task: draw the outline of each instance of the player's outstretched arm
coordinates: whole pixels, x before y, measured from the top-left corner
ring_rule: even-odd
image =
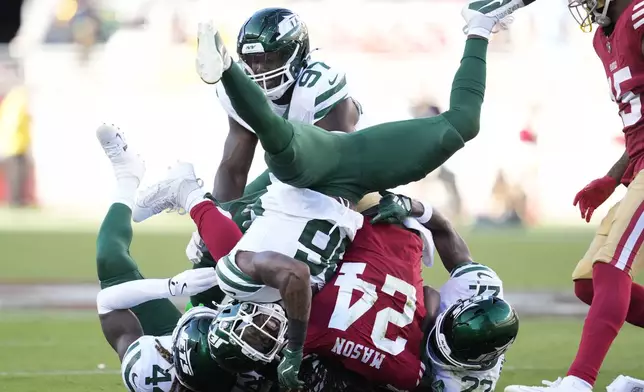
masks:
[[[420,202],[414,200],[412,203],[412,216],[419,217],[422,225],[431,231],[436,249],[442,261],[445,268],[450,272],[459,265],[472,262],[472,258],[468,246],[451,224],[441,213],[433,209],[430,211]],[[427,218],[429,214],[429,219],[423,222],[423,217]]]
[[[234,119],[229,116],[229,123],[230,129],[224,147],[223,155],[215,177],[214,184],[213,195],[218,202],[225,202],[236,199],[242,196],[248,178],[248,174],[252,163],[258,141],[256,135],[247,130]]]
[[[216,274],[214,268],[202,268],[183,272],[170,279],[143,279],[130,281],[101,290],[96,299],[99,318],[105,338],[122,360],[128,347],[137,339],[143,335],[143,330],[137,318],[129,309],[133,307],[152,300],[167,298],[174,296],[188,296],[200,293],[214,286],[217,282]]]

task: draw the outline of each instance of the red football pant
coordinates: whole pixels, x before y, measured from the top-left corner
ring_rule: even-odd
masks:
[[[232,220],[224,215],[219,210],[214,203],[208,200],[205,200],[190,210],[190,215],[195,223],[201,237],[212,256],[215,262],[230,252],[242,237],[242,232]]]
[[[569,370],[567,375],[575,376],[587,382],[591,385],[595,383],[598,372],[614,340],[625,321],[630,307],[631,299],[632,279],[628,273],[610,264],[599,262],[593,265],[593,295],[589,311],[584,324],[581,340],[577,354]],[[634,306],[637,310],[644,304],[640,301]]]

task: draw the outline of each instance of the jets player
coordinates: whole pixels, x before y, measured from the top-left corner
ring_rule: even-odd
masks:
[[[220,287],[231,297],[244,301],[274,302],[282,298],[284,290],[273,281],[282,271],[275,266],[272,271],[267,269],[271,264],[264,258],[256,257],[257,252],[275,251],[303,262],[299,267],[289,264],[283,272],[298,289],[290,292],[289,298],[284,298],[289,321],[289,342],[283,356],[278,375],[286,387],[297,387],[300,383],[297,377],[310,306],[310,293],[305,292],[303,282],[311,281],[322,287],[333,275],[347,245],[362,225],[363,217],[349,207],[370,191],[394,187],[423,177],[443,162],[477,133],[485,81],[485,59],[488,38],[497,22],[525,4],[520,0],[512,0],[506,3],[476,1],[465,7],[463,14],[467,21],[468,38],[462,62],[454,81],[450,110],[437,117],[384,124],[359,132],[347,134],[326,132],[313,125],[291,122],[273,113],[262,91],[232,60],[221,43],[220,37],[211,24],[200,25],[197,65],[201,78],[208,83],[222,82],[236,112],[257,134],[265,150],[270,172],[275,175],[267,193],[261,199],[262,215],[257,217],[234,249],[217,264]],[[185,165],[183,169],[170,171],[167,179],[145,191],[133,215],[134,221],[141,221],[171,205],[171,199],[181,199],[191,205],[197,182],[192,170]]]
[[[297,14],[285,8],[267,8],[255,12],[241,27],[237,41],[237,53],[240,60],[239,64],[253,81],[257,83],[268,99],[268,105],[274,113],[289,120],[312,124],[327,130],[346,132],[353,132],[360,116],[359,105],[351,97],[345,74],[325,62],[311,60],[311,49],[307,27]],[[235,111],[222,83],[217,83],[216,90],[222,106],[229,116],[229,131],[224,148],[222,159],[216,175],[213,195],[220,203],[239,198],[247,182],[247,178],[258,140],[253,130]]]
[[[202,292],[216,284],[216,274],[212,268],[185,271],[171,279],[144,279],[128,251],[132,238],[131,215],[135,194],[145,170],[143,161],[129,149],[121,133],[112,126],[104,125],[97,130],[97,137],[114,170],[117,185],[113,203],[110,207],[98,233],[96,262],[98,276],[102,288],[97,297],[97,305],[101,326],[106,339],[121,359],[123,383],[131,391],[163,391],[210,390],[216,386],[223,391],[230,391],[235,383],[236,377],[220,369],[207,352],[206,335],[198,336],[193,329],[209,324],[216,314],[212,310],[204,308],[195,309],[190,313],[189,322],[185,319],[180,320],[181,314],[167,298],[174,296],[185,296]],[[173,345],[173,330],[176,334],[174,341],[180,345]]]
[[[587,391],[592,389],[603,362],[614,340],[625,321],[644,328],[644,287],[631,279],[644,265],[644,254],[640,253],[644,239],[644,230],[641,224],[644,212],[644,122],[641,98],[644,88],[644,2],[640,0],[569,0],[569,7],[573,15],[584,31],[591,31],[594,23],[599,25],[593,39],[593,46],[604,67],[612,99],[617,103],[618,111],[623,123],[626,145],[626,151],[606,175],[589,183],[575,197],[574,204],[579,206],[582,218],[589,222],[595,209],[605,202],[620,183],[627,187],[626,195],[619,203],[611,208],[598,227],[595,237],[572,274],[576,295],[590,306],[583,328],[581,339],[576,356],[565,377],[548,387],[523,388],[519,386],[509,386],[506,391],[531,390],[564,391],[572,390]],[[639,388],[644,387],[644,382],[640,381]]]
[[[493,391],[500,376],[504,354],[515,340],[519,327],[518,319],[512,307],[503,300],[503,283],[493,270],[481,264],[474,263],[466,243],[442,215],[434,211],[424,226],[431,231],[436,249],[445,267],[451,275],[448,280],[440,289],[439,313],[434,324],[424,325],[429,329],[423,344],[423,361],[427,370],[421,390],[430,389],[434,392],[458,392],[466,390],[480,392]],[[409,199],[402,195],[387,195],[380,203],[380,211],[385,211],[388,216],[399,220],[407,216],[418,217],[427,213],[419,202],[395,203],[395,199]]]

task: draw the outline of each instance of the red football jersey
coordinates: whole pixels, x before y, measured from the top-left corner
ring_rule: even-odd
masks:
[[[642,39],[644,35],[644,1],[632,1],[616,22],[612,34],[607,37],[602,26],[596,31],[593,42],[594,48],[602,62],[607,76],[612,99],[617,103],[624,127],[626,150],[629,156],[629,164],[622,182],[628,185],[637,173],[644,168],[644,123],[641,100],[641,96],[644,92],[644,57],[642,53]]]
[[[423,245],[421,238],[413,232],[399,226],[387,224],[370,225],[366,220],[345,255],[337,275],[313,298],[305,348],[305,353],[313,353],[342,363],[344,367],[378,384],[389,385],[402,390],[410,390],[417,386],[424,369],[420,359],[420,347],[423,336],[422,321],[425,315],[421,261]]]

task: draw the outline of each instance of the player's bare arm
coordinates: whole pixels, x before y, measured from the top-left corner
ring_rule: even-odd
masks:
[[[339,131],[347,133],[353,132],[359,119],[360,115],[357,105],[353,99],[349,97],[340,102],[323,118],[314,124],[317,126],[327,130]]]
[[[422,328],[424,331],[433,325],[439,313],[440,303],[440,293],[432,287],[428,286],[423,286],[424,300],[424,304],[426,311],[426,315],[422,323]]]
[[[431,218],[426,222],[422,224],[432,232],[433,237],[436,249],[447,271],[450,272],[459,265],[473,262],[470,251],[465,242],[447,219],[438,210],[433,210],[431,214]],[[414,200],[412,203],[412,216],[421,217],[425,214],[425,206],[421,203]]]
[[[229,123],[230,129],[224,147],[222,158],[217,171],[214,183],[213,195],[219,202],[224,202],[239,198],[243,193],[258,141],[256,135],[247,130],[234,119],[229,116]]]
[[[620,182],[626,170],[628,164],[629,158],[628,154],[625,150],[623,154],[619,159],[611,168],[606,175],[612,178],[618,183]]]
[[[283,300],[288,318],[288,349],[297,350],[303,347],[310,312],[312,292],[310,285],[310,270],[306,264],[276,252],[262,252],[256,253],[244,251],[237,253],[236,259],[238,266],[244,273],[268,286],[278,289]]]
[[[118,309],[105,314],[99,314],[99,318],[103,333],[107,341],[119,356],[119,360],[122,360],[128,347],[135,341],[143,335],[143,330],[136,316],[128,309]]]

